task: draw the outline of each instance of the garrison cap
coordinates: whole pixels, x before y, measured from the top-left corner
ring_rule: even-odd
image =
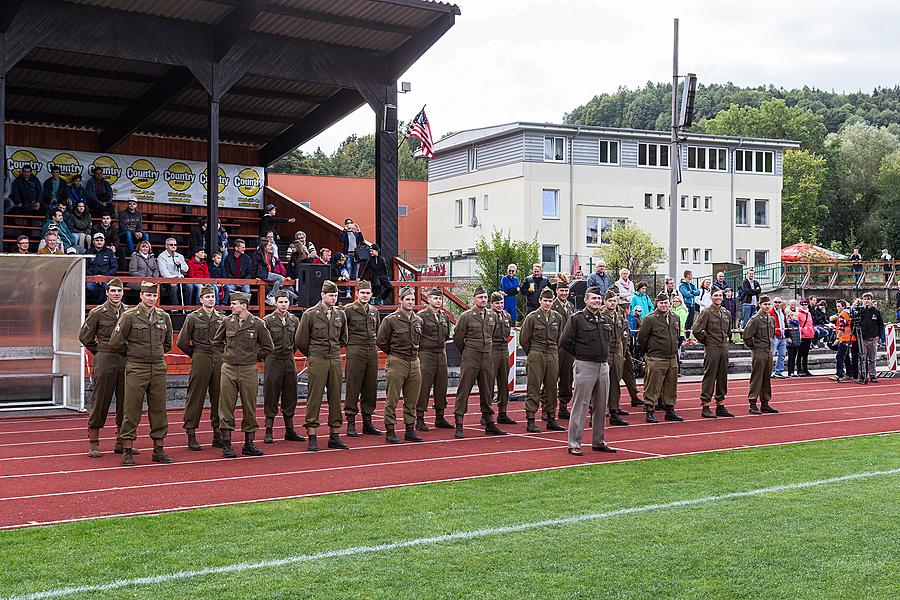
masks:
[[[567,282],[560,280],[556,285],[556,290],[564,289],[569,290],[570,286],[569,282]]]
[[[366,280],[360,280],[357,285],[357,291],[371,291],[372,287],[370,282]]]
[[[670,298],[668,294],[664,292],[659,292],[661,293],[658,293],[656,298],[657,302],[664,301],[670,301]]]
[[[159,290],[159,284],[145,281],[142,281],[140,291],[143,293],[148,293],[157,294]]]
[[[413,287],[409,286],[405,286],[400,290],[398,298],[402,299],[407,296],[412,295],[414,296],[415,294]]]
[[[760,305],[766,302],[768,302],[770,301],[770,297],[766,295],[762,295],[759,299],[759,303]]]
[[[618,299],[618,294],[614,291],[612,290],[608,290],[605,295],[604,300],[614,298]]]
[[[200,294],[199,294],[201,297],[208,294],[216,294],[216,291],[214,287],[210,285],[203,285],[200,289]]]
[[[591,286],[586,289],[585,294],[586,295],[590,294],[601,295],[602,293],[599,287],[595,286]]]
[[[250,300],[250,294],[243,292],[232,292],[230,295],[230,301],[237,301],[241,302],[245,304],[249,304]]]
[[[290,296],[287,291],[287,290],[282,289],[280,290],[274,294],[274,299],[277,300],[282,297],[290,299]]]
[[[473,292],[473,296],[479,296],[477,295],[487,294],[487,292],[484,287],[480,284],[478,285],[477,285]]]
[[[121,281],[118,277],[115,277],[108,282],[108,287],[116,287],[124,289],[124,287]]]
[[[322,293],[337,293],[338,291],[336,284],[333,281],[327,280],[323,282],[322,289]]]
[[[493,302],[503,301],[504,299],[504,295],[500,292],[496,291],[490,294],[490,300],[493,304]]]
[[[434,287],[426,291],[426,295],[431,296],[443,296],[443,291],[438,287]]]
[[[554,293],[549,287],[545,287],[541,292],[540,294],[540,298],[543,299],[545,298],[552,299],[554,298]]]

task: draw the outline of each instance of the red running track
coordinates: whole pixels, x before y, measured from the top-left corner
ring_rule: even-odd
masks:
[[[703,452],[900,431],[900,381],[884,380],[877,385],[838,384],[822,377],[798,380],[773,381],[774,401],[781,414],[756,416],[746,414],[747,381],[731,381],[730,406],[737,418],[702,419],[699,414],[699,383],[679,384],[679,411],[686,420],[682,423],[646,424],[636,408],[629,427],[607,427],[606,440],[619,451],[616,455],[590,452],[590,429],[585,433],[585,457],[567,455],[566,432],[525,433],[523,404],[513,403],[509,414],[521,424],[505,427],[512,435],[485,437],[475,412],[468,414],[465,440],[453,439],[452,430],[433,430],[421,434],[426,443],[387,445],[380,436],[343,437],[351,446],[351,451],[327,450],[309,454],[304,443],[279,442],[263,446],[265,457],[224,460],[219,451],[208,446],[212,434],[207,430],[198,436],[205,447],[201,453],[185,449],[179,411],[170,411],[169,454],[177,461],[170,466],[150,463],[147,418],[140,427],[138,467],[120,467],[119,457],[111,453],[114,429],[103,429],[101,459],[86,458],[86,416],[0,420],[0,530],[108,517],[159,513],[203,507],[373,489],[578,466],[594,463],[646,459]],[[477,396],[473,396],[469,407],[477,412]],[[237,449],[242,435],[236,432]],[[278,426],[275,438],[284,431]]]

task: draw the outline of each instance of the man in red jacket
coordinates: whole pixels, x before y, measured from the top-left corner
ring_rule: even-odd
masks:
[[[210,277],[208,265],[206,261],[206,250],[201,248],[196,250],[193,257],[188,262],[188,272],[187,277],[193,279],[209,279]],[[192,305],[199,304],[201,284],[191,284],[184,286],[188,291],[188,298],[186,298],[186,304]]]
[[[787,319],[782,298],[776,296],[773,300],[773,307],[768,312],[773,319],[775,324],[775,334],[772,340],[772,352],[775,359],[775,363],[773,377],[784,379],[788,377],[784,373],[784,362],[787,346]]]

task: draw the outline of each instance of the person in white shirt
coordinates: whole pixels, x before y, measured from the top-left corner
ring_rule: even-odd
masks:
[[[184,256],[177,252],[177,243],[175,239],[170,237],[165,240],[165,250],[158,255],[157,260],[160,276],[164,278],[183,278],[188,270],[188,265]],[[183,304],[184,293],[179,285],[169,285],[170,294],[169,299],[169,304],[175,305],[179,305]]]
[[[700,296],[695,299],[699,307],[698,313],[711,305],[712,301],[711,295],[712,291],[712,282],[710,278],[706,278],[702,280],[700,287]]]
[[[620,278],[615,283],[618,290],[620,304],[626,304],[630,305],[631,299],[635,292],[634,284],[632,280],[630,280],[630,271],[625,268],[619,270]]]

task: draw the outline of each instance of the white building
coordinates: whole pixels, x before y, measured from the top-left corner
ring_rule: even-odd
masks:
[[[459,132],[437,143],[429,168],[428,211],[428,245],[433,257],[472,254],[478,236],[489,235],[494,227],[511,231],[513,238],[530,239],[537,235],[546,268],[568,270],[572,255],[578,255],[584,267],[599,245],[605,242],[611,229],[632,221],[668,250],[670,172],[669,167],[669,132],[519,122]],[[691,134],[682,148],[682,182],[679,186],[679,272],[689,268],[699,275],[711,273],[713,262],[741,262],[748,265],[780,260],[781,241],[782,152],[799,146],[798,142]]]

